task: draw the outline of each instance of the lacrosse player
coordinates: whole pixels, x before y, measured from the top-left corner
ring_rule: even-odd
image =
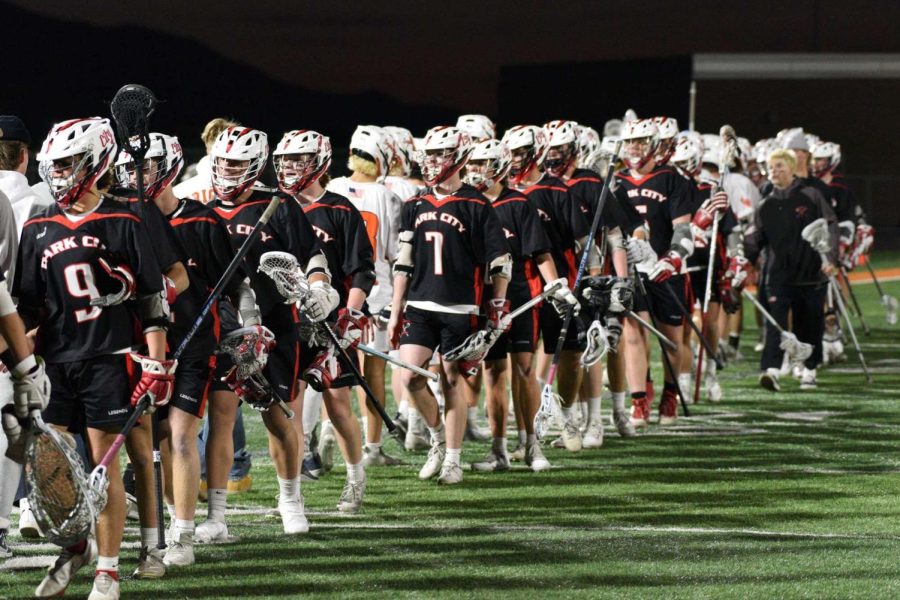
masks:
[[[41,174],[57,201],[43,216],[29,220],[23,230],[14,291],[20,302],[19,311],[29,328],[37,327],[37,345],[42,349],[53,391],[43,417],[60,430],[86,431],[93,462],[98,463],[129,416],[129,407],[148,394],[154,406],[164,406],[172,395],[176,363],[165,359],[169,307],[157,257],[140,217],[126,207],[103,196],[99,190],[109,188],[110,168],[116,156],[116,141],[108,120],[99,118],[66,120],[53,126],[38,156]],[[118,555],[124,528],[125,498],[117,459],[109,465],[108,500],[97,525],[97,545],[90,539],[65,549],[35,592],[39,598],[61,595],[79,568],[93,561],[100,551],[91,599],[119,598]],[[123,302],[136,296],[138,310],[148,354],[127,353],[134,343],[132,312]],[[141,367],[140,380],[131,392],[135,364]]]
[[[325,252],[342,308],[328,317],[351,360],[356,360],[355,351],[363,336],[368,320],[363,311],[364,303],[375,282],[373,252],[361,214],[345,197],[326,191],[320,182],[331,164],[332,148],[328,138],[311,130],[294,130],[285,134],[273,154],[279,189],[294,197],[302,207]],[[311,332],[302,351],[314,358],[304,372],[304,380],[312,387],[323,394],[327,414],[336,431],[347,468],[347,479],[337,507],[340,512],[356,512],[361,508],[366,484],[359,423],[352,410],[350,388],[357,383],[352,371],[331,341],[320,332]],[[378,464],[367,445],[368,464]],[[298,435],[304,436],[303,424],[297,422]],[[302,391],[297,403],[302,402]]]
[[[392,343],[399,344],[401,360],[417,365],[426,366],[436,348],[442,354],[460,348],[475,331],[486,269],[493,285],[493,297],[489,302],[487,327],[493,332],[504,327],[503,316],[510,311],[505,295],[512,268],[512,260],[497,218],[488,201],[474,188],[462,182],[460,174],[473,149],[468,135],[455,127],[440,126],[430,129],[424,140],[423,177],[430,187],[422,194],[404,203],[398,257],[394,267],[393,307],[388,330]],[[422,377],[407,371],[402,372],[403,383],[430,430],[432,447],[418,478],[426,480],[438,475],[438,483],[459,484],[463,478],[460,463],[461,446],[467,419],[466,399],[460,390],[462,371],[472,367],[456,361],[442,360],[446,428],[440,417],[437,403]],[[482,358],[487,348],[479,348],[466,355]]]

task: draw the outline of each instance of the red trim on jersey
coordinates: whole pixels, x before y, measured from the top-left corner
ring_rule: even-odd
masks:
[[[835,181],[833,181],[828,184],[829,187],[834,187],[849,190],[849,186],[845,184]]]
[[[693,312],[693,308],[697,300],[693,293],[692,278],[691,280],[692,274],[690,273],[685,273],[684,281],[685,293],[685,297],[686,307]]]
[[[213,330],[214,336],[217,342],[221,341],[221,322],[219,314],[219,302],[220,301],[216,300],[211,307],[211,312],[213,320]]]
[[[540,322],[539,324],[540,315],[539,310],[535,307],[530,311],[532,315],[533,326],[532,331],[532,346],[536,348],[540,333]]]
[[[230,221],[239,213],[246,208],[252,206],[263,204],[267,204],[272,200],[270,199],[254,200],[248,201],[239,205],[234,205],[233,208],[227,209],[217,206],[212,209],[222,218]]]
[[[523,196],[513,196],[515,197],[504,198],[506,199],[496,201],[491,205],[495,208],[511,202],[528,202],[527,198]]]
[[[199,410],[196,416],[199,418],[203,418],[208,399],[214,371],[216,364],[216,356],[213,355],[209,357],[208,363],[209,369],[205,386],[201,395]]]
[[[93,214],[74,222],[69,220],[63,215],[55,215],[51,217],[40,217],[27,221],[23,227],[23,229],[29,225],[45,222],[52,222],[60,224],[70,230],[74,230],[86,223],[104,219],[119,218],[130,219],[136,222],[140,222],[140,218],[133,214],[128,213],[110,214],[101,213],[99,214]]]
[[[449,203],[458,201],[471,202],[480,205],[485,205],[485,201],[475,198],[458,197],[452,195],[448,196],[441,200],[436,199],[432,194],[427,194],[417,198],[426,201],[433,206],[437,208]]]
[[[483,277],[483,271],[481,266],[475,267],[474,276],[474,284],[475,300],[474,304],[478,306],[482,306],[484,288]]]
[[[570,248],[563,251],[563,255],[568,269],[567,279],[570,289],[574,288],[574,284],[576,273],[574,248]]]
[[[214,218],[208,217],[187,217],[183,218],[174,218],[169,221],[169,224],[173,227],[181,226],[181,225],[198,222],[204,222],[213,224],[217,224],[217,222]]]
[[[525,272],[531,297],[534,298],[538,296],[542,293],[543,289],[540,276],[537,271],[534,259],[527,259],[525,263]]]
[[[529,194],[534,191],[544,189],[557,191],[564,192],[568,192],[568,188],[550,185],[533,184],[521,192],[525,194]]]
[[[293,375],[291,379],[291,386],[289,392],[289,399],[284,401],[289,402],[295,399],[297,390],[296,390],[298,375],[299,377],[299,368],[301,348],[299,342],[294,342],[295,349],[294,353],[295,355],[295,359],[292,371]]]
[[[337,205],[332,205],[317,203],[309,203],[311,204],[301,205],[303,212],[307,213],[317,208],[330,208],[339,210],[343,210],[348,212],[352,212],[350,208],[345,206]]]
[[[568,187],[572,187],[575,183],[586,182],[603,183],[601,179],[596,177],[591,177],[587,176],[585,177],[573,178],[568,180],[564,182]]]
[[[672,171],[669,169],[662,169],[660,170],[655,170],[638,178],[633,177],[624,171],[622,171],[615,173],[615,177],[628,181],[634,185],[639,186],[660,174]]]

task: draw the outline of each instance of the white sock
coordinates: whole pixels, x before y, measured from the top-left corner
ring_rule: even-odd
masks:
[[[379,441],[380,442],[366,442],[366,447],[370,453],[377,453],[382,447],[383,442]]]
[[[704,370],[706,376],[716,376],[717,370],[716,364],[714,360],[705,359],[704,364]]]
[[[562,406],[561,411],[563,416],[566,421],[571,421],[574,416],[573,406]]]
[[[280,477],[277,477],[279,488],[280,499],[281,501],[298,499],[299,495],[300,485],[299,478],[291,479],[284,479]]]
[[[445,427],[443,421],[439,420],[438,426],[434,427],[428,427],[431,435],[432,444],[445,444],[446,440]]]
[[[208,520],[222,522],[224,523],[224,518],[227,495],[227,489],[214,489],[210,488],[208,491]]]
[[[409,410],[409,404],[408,400],[403,399],[400,403],[398,407],[398,412],[402,415],[407,415]]]
[[[322,398],[322,393],[317,392],[308,385],[304,394],[302,415],[303,423],[304,437],[308,438],[318,423],[321,414]]]
[[[448,448],[446,452],[445,459],[444,463],[453,464],[459,464],[461,455],[461,449],[452,449]]]
[[[587,402],[589,422],[598,423],[602,421],[601,408],[601,401],[602,397],[590,397]]]
[[[507,437],[494,437],[493,440],[492,449],[497,452],[501,452],[505,457],[508,453],[507,444]]]
[[[360,462],[355,464],[346,464],[347,473],[347,477],[348,481],[353,482],[358,482],[362,481],[365,477],[364,469],[362,463]]]
[[[170,521],[174,521],[176,518],[176,509],[174,504],[167,504],[167,510],[169,514],[170,520]]]
[[[468,423],[474,424],[478,418],[477,407],[468,407],[467,412],[467,419]]]
[[[105,571],[118,572],[118,556],[111,557],[103,556],[99,556],[98,559],[96,569],[98,571]]]
[[[518,432],[518,440],[520,445],[524,445],[526,443],[527,435],[526,430],[524,429],[519,429]]]
[[[612,392],[612,398],[613,406],[615,411],[626,411],[625,402],[626,392],[623,391],[619,392]]]
[[[157,527],[148,528],[140,527],[140,534],[142,546],[146,547],[155,548],[159,542]]]
[[[195,531],[195,524],[193,520],[183,520],[177,519],[173,522],[175,523],[175,528],[180,531],[192,533]]]

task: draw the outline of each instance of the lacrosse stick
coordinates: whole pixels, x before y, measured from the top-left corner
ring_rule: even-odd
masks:
[[[897,315],[900,304],[896,298],[885,293],[867,257],[863,257],[863,261],[872,278],[886,312],[886,319],[889,325],[894,325],[897,323]]]
[[[580,363],[586,370],[596,364],[606,356],[610,349],[607,331],[599,319],[592,321],[586,333],[587,345],[585,351],[581,354]]]
[[[678,297],[676,293],[670,286],[664,284],[672,299],[684,316],[687,323],[697,336],[700,342],[700,350],[705,350],[715,361],[719,369],[724,366],[710,343],[705,337],[700,327],[698,327],[691,317],[691,313],[687,309]]]
[[[172,357],[175,361],[181,356],[209,313],[212,307],[221,295],[225,287],[238,268],[244,257],[256,241],[260,231],[274,214],[283,199],[278,196],[274,196],[256,224],[237,251],[223,274],[210,294],[190,328],[176,350]],[[119,450],[130,432],[142,414],[149,408],[150,402],[149,397],[145,395],[138,402],[128,420],[100,462],[93,470],[90,476],[90,487],[97,491],[104,490],[108,484],[107,471],[109,465],[118,455]]]
[[[302,304],[309,292],[309,284],[299,265],[297,259],[293,254],[277,251],[271,251],[263,254],[260,258],[258,270],[270,278],[276,286],[278,292],[288,302],[295,302]],[[370,405],[379,415],[390,433],[398,437],[405,437],[406,433],[404,426],[393,421],[377,398],[360,371],[355,361],[353,361],[328,323],[323,321],[314,324],[319,331],[323,331],[328,335],[328,340],[335,348],[350,368],[363,390]]]
[[[640,325],[646,329],[658,339],[660,343],[674,352],[678,349],[677,345],[668,338],[652,324],[648,322],[629,309],[625,314],[636,321]]]
[[[222,338],[218,346],[218,352],[228,356],[236,369],[236,380],[249,383],[248,387],[258,392],[257,399],[247,401],[254,409],[263,412],[268,410],[273,401],[279,406],[289,420],[294,418],[294,413],[271,385],[262,373],[265,364],[257,358],[255,348],[260,341],[259,329],[255,327],[245,327],[233,331]]]
[[[823,265],[830,264],[827,254],[831,248],[830,233],[827,222],[824,218],[819,218],[808,225],[801,231],[801,236],[820,256]],[[832,274],[828,279],[833,291],[833,297],[839,312],[843,317],[863,369],[867,383],[871,384],[873,380],[869,371],[849,315],[843,301],[839,284]]]
[[[742,290],[743,295],[751,301],[770,324],[779,332],[781,340],[779,346],[788,356],[792,364],[801,363],[810,357],[813,351],[813,345],[804,342],[800,342],[792,332],[785,330],[763,306],[759,300],[754,296],[747,289]]]
[[[363,352],[381,359],[387,362],[408,370],[436,382],[440,380],[439,375],[420,367],[394,357],[389,354],[381,352],[373,348],[363,344],[359,344],[358,349]]]
[[[859,320],[864,332],[867,336],[871,334],[871,331],[866,322],[862,311],[848,276],[845,268],[842,265],[839,270],[839,273],[847,289],[851,301],[854,308],[854,311]]]
[[[546,382],[541,392],[541,403],[534,419],[534,428],[538,439],[542,438],[555,414],[556,408],[562,405],[562,397],[553,391],[553,385],[559,366],[560,358],[568,331],[575,312],[575,305],[570,305],[566,311],[551,363]],[[613,151],[597,204],[596,211],[583,249],[580,263],[575,278],[573,288],[573,293],[577,299],[582,278],[586,269],[590,251],[600,224],[601,215],[605,204],[610,193],[610,187],[615,167],[621,148],[622,142],[618,141]]]
[[[87,537],[91,532],[98,516],[106,504],[106,489],[93,489],[87,485],[82,462],[76,451],[74,439],[47,426],[42,419],[39,410],[32,410],[30,416],[30,425],[24,460],[24,469],[30,506],[41,530],[51,543],[63,547],[74,545]],[[4,485],[13,484],[7,480]]]

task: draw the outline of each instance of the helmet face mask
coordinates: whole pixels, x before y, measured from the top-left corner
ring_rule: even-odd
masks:
[[[509,173],[509,181],[514,185],[520,184],[542,163],[548,148],[548,142],[546,132],[543,128],[530,125],[520,125],[507,130],[503,138],[503,142],[510,150],[512,163]]]
[[[562,177],[575,162],[577,157],[575,143],[573,142],[568,144],[557,146],[553,146],[548,149],[547,155],[542,165],[545,172],[555,177]]]
[[[266,134],[260,131],[243,127],[229,127],[221,132],[214,143],[211,151],[212,183],[215,193],[221,200],[232,201],[249,190],[260,176],[268,158],[268,144]]]
[[[839,144],[832,142],[822,141],[818,141],[811,147],[812,169],[815,175],[819,177],[831,172],[840,164],[841,156],[841,149]]]
[[[633,170],[639,170],[655,159],[659,144],[659,133],[656,123],[651,119],[639,119],[626,122],[622,132],[621,139],[623,143],[623,161],[627,167]]]
[[[456,127],[438,126],[429,130],[424,139],[422,152],[420,156],[420,165],[423,179],[427,185],[434,187],[449,179],[459,172],[465,165],[473,151],[473,147],[470,136]]]
[[[150,133],[150,146],[147,152],[142,168],[144,194],[146,199],[155,199],[168,187],[180,173],[184,165],[183,151],[177,138],[159,133]],[[116,177],[120,186],[136,188],[136,168],[132,157],[124,148],[119,154],[116,164]]]
[[[488,190],[506,177],[512,164],[512,157],[508,148],[501,141],[491,139],[477,143],[470,158],[466,164],[466,174],[463,181],[481,191]]]

